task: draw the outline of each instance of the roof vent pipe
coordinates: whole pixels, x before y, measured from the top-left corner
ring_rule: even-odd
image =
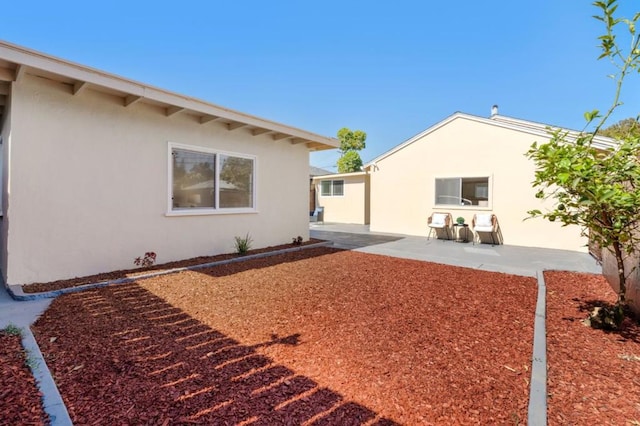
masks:
[[[491,109],[491,117],[498,115],[498,105],[493,105]]]

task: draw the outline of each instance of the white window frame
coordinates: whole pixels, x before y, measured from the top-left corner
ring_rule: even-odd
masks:
[[[323,180],[319,182],[319,189],[318,193],[319,193],[321,197],[343,197],[345,192],[345,180],[343,179],[334,179],[330,180],[326,179],[328,180]],[[322,192],[322,183],[324,182],[331,182],[330,186],[331,190],[329,195],[324,195]],[[334,182],[342,182],[342,194],[334,194]]]
[[[167,209],[166,216],[196,216],[207,215],[230,214],[258,213],[257,202],[257,186],[258,164],[257,156],[233,152],[218,150],[205,147],[172,142],[168,142],[167,169],[168,173],[167,190]],[[214,155],[215,169],[214,185],[215,191],[214,198],[216,207],[212,208],[187,208],[173,209],[173,158],[172,154],[174,149],[183,150]],[[219,208],[220,175],[220,155],[249,159],[253,161],[252,198],[252,207],[230,208]]]
[[[492,182],[493,178],[491,175],[477,174],[479,175],[451,176],[439,176],[434,178],[434,205],[440,207],[457,208],[477,210],[481,210],[485,209],[489,210],[492,208],[493,198]],[[487,179],[487,206],[474,205],[452,204],[442,204],[438,203],[437,182],[439,180],[444,180],[447,179],[459,179],[459,190],[458,188],[459,197],[462,201],[462,181],[465,179]]]

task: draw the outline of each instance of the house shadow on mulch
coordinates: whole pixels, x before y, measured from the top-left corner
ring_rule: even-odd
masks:
[[[198,321],[137,284],[126,284],[65,295],[58,298],[33,327],[43,353],[51,360],[50,366],[74,423],[147,424],[235,424],[248,421],[253,425],[298,424],[305,422],[315,425],[396,425],[393,421],[383,418],[364,406],[345,400],[341,395],[256,352],[259,347],[274,345],[298,345],[300,335],[282,336],[272,335],[270,340],[253,346],[244,345],[230,337]]]
[[[619,330],[601,330],[606,333],[617,335],[622,340],[629,340],[640,344],[640,319],[634,317],[632,313],[629,310],[626,314],[621,326]],[[607,301],[596,299],[583,300],[575,299],[573,300],[579,303],[578,307],[579,311],[585,313],[585,318],[597,307],[601,307],[611,309],[615,306],[613,303]]]
[[[290,263],[312,258],[324,256],[346,251],[345,249],[330,247],[319,247],[317,248],[312,248],[299,251],[281,254],[255,259],[251,259],[241,262],[237,262],[202,268],[196,268],[196,272],[214,277],[222,277],[239,273],[246,271],[270,267],[286,263]]]
[[[246,256],[271,252],[284,249],[296,248],[296,245],[290,244],[277,245],[260,249],[251,250],[244,255],[233,253],[223,254],[212,256],[204,256],[145,267],[115,271],[87,276],[49,282],[38,283],[34,283],[23,285],[23,291],[26,293],[35,293],[59,290],[67,288],[78,287],[83,285],[92,284],[129,278],[135,279],[135,275],[140,275],[147,273],[185,267],[194,267],[209,263],[228,260],[241,259]],[[280,263],[288,261],[287,259],[293,257],[298,260],[324,254],[326,253],[316,251],[319,249],[310,248],[277,256]],[[302,244],[302,246],[325,242],[324,240],[312,239]],[[339,251],[341,249],[327,249]]]

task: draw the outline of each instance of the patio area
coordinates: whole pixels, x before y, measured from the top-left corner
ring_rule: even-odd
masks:
[[[600,274],[602,271],[600,266],[592,256],[581,252],[505,245],[458,243],[452,240],[427,239],[426,232],[424,237],[370,232],[368,225],[335,224],[310,223],[310,237],[334,241],[335,247],[375,254],[433,262],[476,269],[534,277],[539,270],[559,270]]]

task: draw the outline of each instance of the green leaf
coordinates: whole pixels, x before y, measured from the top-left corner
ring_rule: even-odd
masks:
[[[594,119],[599,117],[599,110],[593,110],[590,112],[585,112],[584,115],[586,121],[589,122],[593,121]]]

